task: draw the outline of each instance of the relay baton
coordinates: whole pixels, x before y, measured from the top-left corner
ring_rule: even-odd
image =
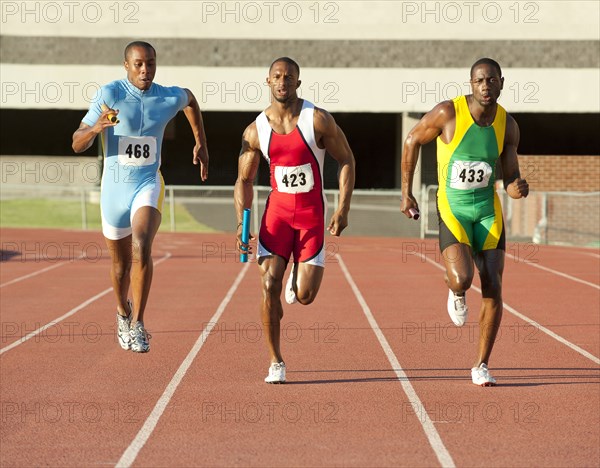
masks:
[[[409,211],[410,216],[411,214],[412,219],[417,220],[420,218],[420,214],[418,209],[414,208],[410,208]]]
[[[118,123],[120,122],[117,118],[115,114],[111,113],[110,112],[107,116],[107,119],[112,123]],[[108,110],[108,107],[105,103],[101,104],[101,110],[104,111]]]
[[[242,234],[241,239],[243,243],[248,244],[249,240],[250,226],[250,218],[251,210],[247,208],[243,210],[242,229]],[[240,262],[245,263],[248,261],[248,253],[240,253]]]

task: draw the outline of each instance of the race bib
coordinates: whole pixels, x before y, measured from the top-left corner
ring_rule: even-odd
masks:
[[[314,180],[312,168],[309,162],[303,165],[294,167],[276,166],[275,169],[275,176],[278,192],[294,194],[309,192],[314,188]]]
[[[156,138],[151,136],[135,137],[128,137],[120,136],[118,143],[118,160],[120,165],[137,166],[146,166],[156,163],[157,153],[157,142]]]
[[[492,168],[487,162],[481,161],[454,161],[451,170],[451,174],[450,187],[456,189],[463,190],[481,188],[487,187],[492,173]]]

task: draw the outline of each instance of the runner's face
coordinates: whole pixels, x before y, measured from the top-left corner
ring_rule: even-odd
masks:
[[[503,78],[500,77],[496,68],[490,65],[482,64],[475,68],[471,77],[471,84],[474,100],[484,107],[496,104],[503,86]]]
[[[300,84],[298,72],[293,65],[285,62],[276,62],[271,68],[267,82],[271,90],[273,98],[279,102],[284,103],[291,99],[296,98],[296,91]]]
[[[154,51],[151,49],[143,47],[133,47],[129,52],[129,54],[124,64],[127,71],[127,78],[132,84],[141,90],[146,90],[150,88],[156,72],[156,59]]]

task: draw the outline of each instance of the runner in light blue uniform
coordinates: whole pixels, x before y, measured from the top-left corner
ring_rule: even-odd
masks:
[[[198,102],[190,90],[177,87],[164,87],[153,83],[156,67],[156,52],[153,46],[145,42],[135,41],[126,46],[124,65],[128,78],[112,82],[101,88],[73,137],[73,150],[79,154],[91,146],[97,136],[101,135],[104,158],[104,169],[102,178],[101,205],[103,233],[112,259],[111,278],[117,301],[117,335],[122,348],[140,352],[150,351],[149,335],[144,327],[143,319],[152,279],[152,244],[161,222],[161,212],[164,195],[164,183],[160,172],[162,139],[166,125],[182,109],[190,124],[195,141],[193,152],[193,163],[199,165],[201,181],[207,180],[209,160],[202,118]],[[133,301],[128,300],[130,286]]]
[[[189,98],[185,89],[177,87],[166,87],[153,83],[148,90],[144,91],[134,86],[126,78],[102,86],[82,122],[92,127],[102,113],[102,103],[110,108],[119,110],[118,118],[120,122],[115,126],[106,128],[102,135],[102,142],[104,158],[104,169],[102,179],[101,204],[103,233],[107,238],[116,240],[131,235],[131,222],[137,210],[142,206],[152,206],[161,212],[164,195],[164,182],[160,172],[162,139],[166,125],[180,110],[187,106]]]

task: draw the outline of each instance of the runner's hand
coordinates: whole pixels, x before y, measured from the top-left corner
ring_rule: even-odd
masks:
[[[111,122],[108,118],[108,114],[112,114],[116,116],[118,115],[119,111],[105,106],[97,121],[93,127],[94,133],[99,134],[103,132],[107,128],[116,126],[118,123],[118,118],[115,122]]]
[[[341,232],[348,226],[348,217],[347,213],[343,214],[337,211],[333,215],[327,229],[333,236],[340,236]]]
[[[403,196],[402,201],[400,207],[401,212],[405,214],[408,218],[412,218],[412,215],[408,211],[412,208],[419,210],[417,201],[413,197],[409,195],[410,196]]]
[[[200,143],[196,143],[196,144],[193,150],[193,164],[196,165],[200,164],[200,173],[202,181],[206,181],[208,177],[209,156],[207,152]]]
[[[236,247],[239,252],[240,253],[244,253],[251,254],[252,252],[252,247],[249,242],[248,244],[242,242],[241,236],[242,238],[242,226],[241,222],[238,226],[237,230],[236,239]],[[249,237],[249,241],[251,241],[255,240],[255,237],[250,232]]]
[[[509,196],[514,199],[522,198],[527,196],[529,192],[529,185],[525,179],[517,178],[511,183],[506,187],[506,191]]]

